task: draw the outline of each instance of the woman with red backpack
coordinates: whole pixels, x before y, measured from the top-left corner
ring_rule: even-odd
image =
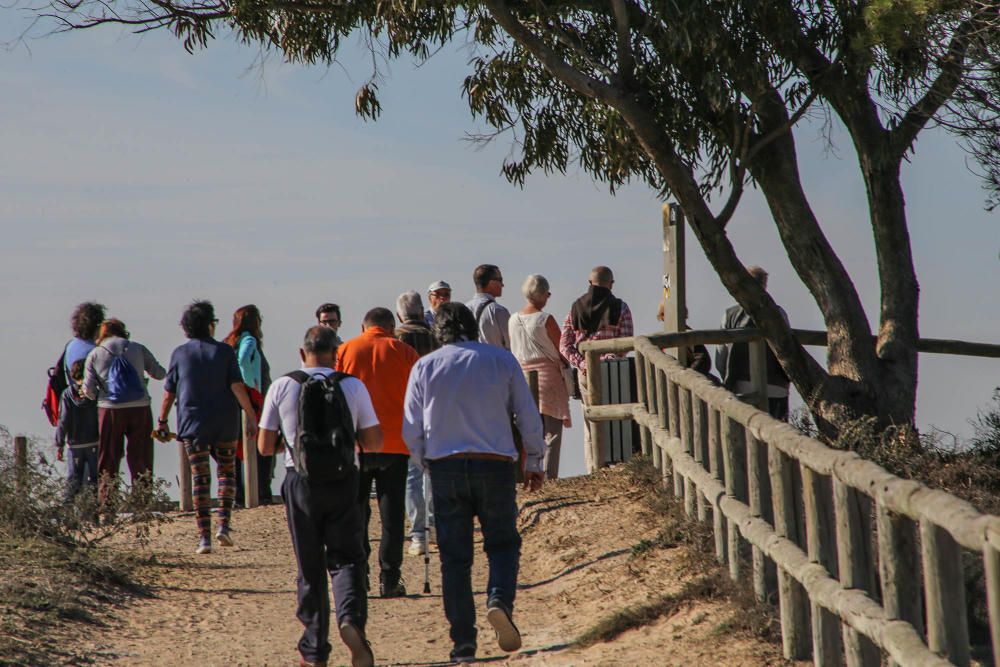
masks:
[[[263,398],[271,382],[269,365],[262,349],[262,317],[258,308],[251,303],[236,310],[232,319],[232,331],[222,340],[236,351],[239,368],[255,413],[251,417],[255,423],[259,418],[263,403]],[[270,504],[272,498],[271,483],[274,465],[274,456],[262,456],[254,446],[254,451],[257,458],[258,482],[258,496],[261,504]],[[236,495],[236,505],[245,505],[245,482],[241,462],[245,459],[242,434],[237,444]]]

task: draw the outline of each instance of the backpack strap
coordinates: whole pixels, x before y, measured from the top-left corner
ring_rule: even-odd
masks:
[[[482,316],[485,310],[491,303],[495,303],[495,300],[486,300],[478,306],[475,313],[475,320],[478,326]]]
[[[295,370],[288,373],[283,376],[290,378],[299,384],[304,384],[308,379],[310,377],[309,374],[304,371],[300,370]]]

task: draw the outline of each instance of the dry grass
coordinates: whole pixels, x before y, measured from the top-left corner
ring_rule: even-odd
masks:
[[[128,531],[139,544],[143,542],[161,519],[162,491],[155,483],[133,493],[126,490],[112,495],[110,518],[98,526],[92,521],[96,513],[96,500],[82,493],[74,503],[63,502],[63,482],[34,449],[19,482],[15,481],[9,434],[0,426],[0,665],[94,664],[93,658],[77,651],[77,638],[103,626],[113,609],[131,596],[148,594],[146,587],[134,576],[141,559],[125,551],[100,546],[106,538]]]
[[[576,642],[584,646],[613,640],[624,632],[652,624],[663,618],[668,618],[700,601],[728,599],[735,602],[738,609],[716,625],[715,634],[730,636],[740,635],[776,643],[780,641],[780,626],[773,607],[758,602],[750,588],[742,583],[734,582],[714,558],[714,539],[711,526],[688,518],[673,497],[671,489],[664,485],[660,474],[646,457],[635,457],[626,465],[628,486],[637,491],[648,509],[662,525],[655,538],[641,541],[632,547],[631,558],[657,557],[655,552],[683,545],[688,547],[672,557],[681,557],[684,569],[703,573],[698,578],[687,583],[676,593],[661,596],[651,601],[629,606],[599,620],[577,638]]]

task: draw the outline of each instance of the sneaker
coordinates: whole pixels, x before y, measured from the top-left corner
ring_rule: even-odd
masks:
[[[329,661],[323,660],[309,661],[304,657],[300,654],[299,667],[327,667]]]
[[[362,631],[356,626],[349,622],[345,622],[339,626],[339,631],[341,639],[350,651],[352,667],[374,667],[374,658],[370,643],[366,639]]]
[[[200,538],[198,546],[196,550],[196,554],[206,554],[211,553],[212,549],[211,540],[210,536],[204,535]]]
[[[216,538],[220,545],[226,547],[230,547],[234,546],[234,542],[231,536],[229,527],[220,526],[216,535]]]
[[[455,647],[450,654],[450,658],[453,663],[462,664],[467,664],[475,661],[476,647],[474,644],[463,644],[465,645]]]
[[[407,595],[404,583],[400,575],[387,575],[384,571],[380,577],[380,596],[383,598],[389,598],[404,597]]]
[[[487,616],[487,620],[495,630],[499,647],[506,652],[512,652],[520,649],[522,642],[519,631],[512,621],[510,614],[503,605],[497,602],[491,602],[488,607]]]
[[[416,539],[412,540],[408,549],[408,553],[414,556],[418,556],[422,555],[426,553],[426,548],[424,542]]]

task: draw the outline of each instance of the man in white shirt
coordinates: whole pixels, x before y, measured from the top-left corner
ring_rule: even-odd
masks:
[[[259,425],[258,449],[262,455],[273,455],[281,432],[287,443],[285,454],[286,475],[282,490],[288,524],[299,570],[297,616],[306,628],[298,644],[301,667],[325,666],[332,648],[328,640],[330,611],[326,572],[330,573],[340,637],[350,651],[352,667],[371,667],[375,660],[364,633],[367,618],[366,561],[364,546],[364,516],[357,502],[359,471],[353,467],[345,479],[336,482],[318,483],[304,479],[295,470],[292,450],[298,433],[298,400],[302,385],[292,377],[285,376],[273,382],[266,395]],[[367,451],[379,451],[382,444],[382,432],[366,387],[357,378],[345,377],[339,383],[352,416],[358,441]],[[310,376],[318,374],[328,376],[334,373],[337,339],[333,329],[320,325],[308,329],[301,349],[302,371]]]

